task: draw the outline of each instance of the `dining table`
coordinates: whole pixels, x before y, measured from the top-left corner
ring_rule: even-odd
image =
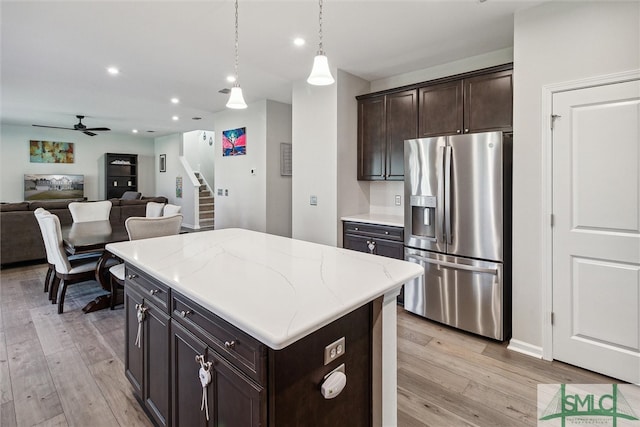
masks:
[[[115,256],[105,249],[105,245],[128,240],[128,234],[124,225],[117,223],[112,223],[108,220],[103,220],[99,221],[77,222],[61,227],[64,248],[68,254],[73,255],[91,254],[97,252],[101,253],[96,269],[96,280],[101,286],[108,293],[97,297],[91,301],[83,308],[83,312],[87,313],[103,309],[111,305],[111,297],[110,274],[108,270],[114,263]]]

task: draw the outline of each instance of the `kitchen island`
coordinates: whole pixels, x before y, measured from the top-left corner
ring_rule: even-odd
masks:
[[[125,306],[127,314],[125,371],[147,413],[159,425],[303,425],[305,421],[318,425],[375,425],[394,426],[397,418],[396,377],[396,297],[403,283],[422,274],[424,270],[412,263],[241,229],[225,229],[111,244],[106,248],[126,262]],[[325,387],[326,399],[320,391],[326,379],[341,380],[339,371],[345,371],[346,385],[340,394],[338,388]],[[211,380],[204,388],[197,376],[201,368],[210,374]]]

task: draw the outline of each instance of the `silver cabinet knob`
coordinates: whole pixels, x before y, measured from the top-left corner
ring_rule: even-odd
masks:
[[[357,227],[355,227],[355,231],[359,231],[359,228]]]
[[[130,274],[126,277],[130,280],[134,279],[138,277],[138,275],[134,274]]]
[[[457,128],[456,133],[460,134],[462,132],[460,131],[462,130],[458,129]]]
[[[180,312],[180,315],[184,318],[185,318],[189,315],[193,313],[191,310],[188,310],[184,311],[184,310]]]
[[[157,293],[161,291],[158,289],[154,289],[149,291],[150,295],[152,295],[152,296],[157,294]]]
[[[233,341],[225,341],[225,343],[224,344],[227,349],[232,349],[234,348],[236,344],[235,340],[231,340]]]
[[[390,233],[387,231],[385,231],[385,235],[388,235]]]
[[[468,133],[469,131],[469,129],[467,128],[465,128],[465,133]]]

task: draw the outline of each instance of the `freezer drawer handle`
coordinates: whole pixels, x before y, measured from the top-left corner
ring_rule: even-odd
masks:
[[[406,255],[406,258],[410,258],[429,263],[449,268],[455,269],[475,272],[482,273],[486,273],[496,275],[498,274],[498,269],[493,268],[479,267],[470,266],[466,265],[447,262],[434,259],[427,258],[415,255]]]

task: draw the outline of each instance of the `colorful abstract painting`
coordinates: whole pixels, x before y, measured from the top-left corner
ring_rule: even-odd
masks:
[[[61,142],[45,141],[30,140],[30,162],[35,163],[74,163],[74,143]]]
[[[246,127],[234,129],[223,131],[222,134],[222,140],[223,156],[246,155]]]

